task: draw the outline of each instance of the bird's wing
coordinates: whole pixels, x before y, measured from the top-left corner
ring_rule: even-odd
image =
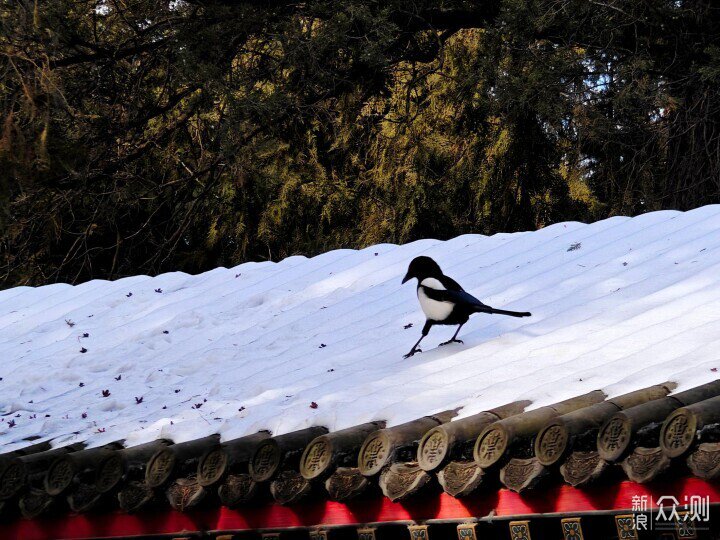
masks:
[[[499,314],[517,317],[526,317],[532,314],[528,312],[518,312],[492,308],[465,291],[460,285],[451,278],[444,275],[438,278],[430,278],[422,281],[418,286],[423,289],[426,296],[435,301],[452,303],[456,305],[465,306],[469,308],[474,312],[480,312],[492,314]],[[439,285],[444,288],[438,288]]]
[[[452,291],[464,291],[461,285],[454,280],[448,276],[442,275],[438,280],[442,285],[446,289]]]
[[[450,302],[456,304],[479,307],[488,307],[481,302],[481,301],[465,291],[454,281],[444,276],[443,285],[446,285],[445,280],[449,280],[458,288],[454,290],[449,289],[443,290],[436,289],[424,286],[421,285],[428,298],[442,302]]]

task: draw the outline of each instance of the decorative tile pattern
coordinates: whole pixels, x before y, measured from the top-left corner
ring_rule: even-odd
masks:
[[[445,433],[441,430],[437,428],[427,434],[421,444],[419,458],[421,466],[429,466],[434,468],[440,465],[447,454],[448,446],[448,439]]]
[[[361,472],[365,475],[373,475],[379,473],[382,468],[386,463],[390,455],[391,445],[389,438],[381,429],[367,438],[361,448],[358,455],[358,466]]]
[[[694,475],[704,479],[712,480],[718,477],[720,472],[720,444],[716,443],[701,443],[688,457],[687,462]]]
[[[358,540],[376,540],[376,528],[359,528],[357,531],[358,536]]]
[[[277,443],[269,439],[260,444],[256,450],[250,462],[250,473],[254,480],[259,482],[270,480],[274,475],[280,465],[281,453]]]
[[[695,524],[688,516],[687,510],[682,512],[678,512],[678,517],[675,521],[677,535],[678,539],[697,539],[697,534]]]
[[[578,518],[566,518],[561,520],[561,527],[564,540],[584,540],[584,537],[581,524],[581,518],[577,517]]]
[[[475,452],[475,459],[481,467],[489,467],[497,462],[504,453],[507,448],[508,441],[507,436],[504,430],[493,427],[488,429],[479,436],[479,443],[476,443]]]
[[[310,540],[328,540],[328,534],[327,530],[321,529],[317,529],[309,532],[309,534]]]
[[[332,451],[328,439],[320,437],[313,442],[305,449],[300,466],[300,471],[302,475],[308,479],[315,478],[327,470],[331,463],[332,459]]]
[[[67,458],[59,458],[52,463],[47,472],[45,478],[45,487],[48,494],[55,496],[60,494],[68,488],[72,482],[76,471],[72,464],[71,460]]]
[[[530,521],[513,521],[509,523],[509,528],[510,536],[511,540],[531,540],[530,527]]]
[[[457,530],[458,540],[477,540],[475,531],[476,525],[475,523],[464,523],[457,526]]]
[[[619,540],[637,540],[638,538],[637,532],[635,528],[635,522],[634,515],[630,514],[625,514],[623,515],[615,515],[615,521]]]
[[[566,450],[568,443],[568,431],[561,425],[556,424],[549,427],[540,433],[536,447],[536,454],[543,464],[548,465],[556,462]]]
[[[413,525],[408,527],[409,532],[411,540],[429,540],[429,533],[427,525]]]
[[[169,449],[161,449],[151,458],[147,465],[145,478],[147,485],[153,488],[159,487],[169,480],[175,465],[176,460],[174,454]]]
[[[695,431],[696,424],[691,413],[687,413],[680,408],[668,417],[663,427],[661,434],[661,444],[671,457],[675,457],[685,451],[690,445],[695,435]]]
[[[598,448],[604,458],[618,459],[627,447],[631,437],[631,434],[629,422],[620,417],[616,416],[602,426],[598,438]]]
[[[215,448],[202,457],[198,467],[198,481],[201,485],[206,486],[219,481],[222,477],[227,467],[227,454],[220,448]]]

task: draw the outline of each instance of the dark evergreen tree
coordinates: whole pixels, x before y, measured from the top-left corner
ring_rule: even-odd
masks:
[[[179,269],[195,273],[215,266],[380,242],[529,229],[568,219],[585,220],[665,208],[687,209],[719,200],[720,173],[720,8],[708,0],[544,0],[434,1],[311,0],[307,2],[228,0],[18,0],[0,4],[0,281],[4,286],[106,278]]]

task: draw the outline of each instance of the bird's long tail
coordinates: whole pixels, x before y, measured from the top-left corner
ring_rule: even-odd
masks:
[[[526,317],[531,316],[531,312],[521,312],[513,311],[498,309],[487,306],[479,306],[475,308],[475,311],[484,313],[505,315],[515,317]]]

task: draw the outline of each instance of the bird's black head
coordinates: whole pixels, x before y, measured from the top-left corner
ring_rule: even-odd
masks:
[[[432,258],[425,256],[419,256],[412,260],[409,266],[406,274],[402,281],[403,284],[414,277],[421,281],[428,277],[437,277],[442,276],[442,272],[439,266]]]

